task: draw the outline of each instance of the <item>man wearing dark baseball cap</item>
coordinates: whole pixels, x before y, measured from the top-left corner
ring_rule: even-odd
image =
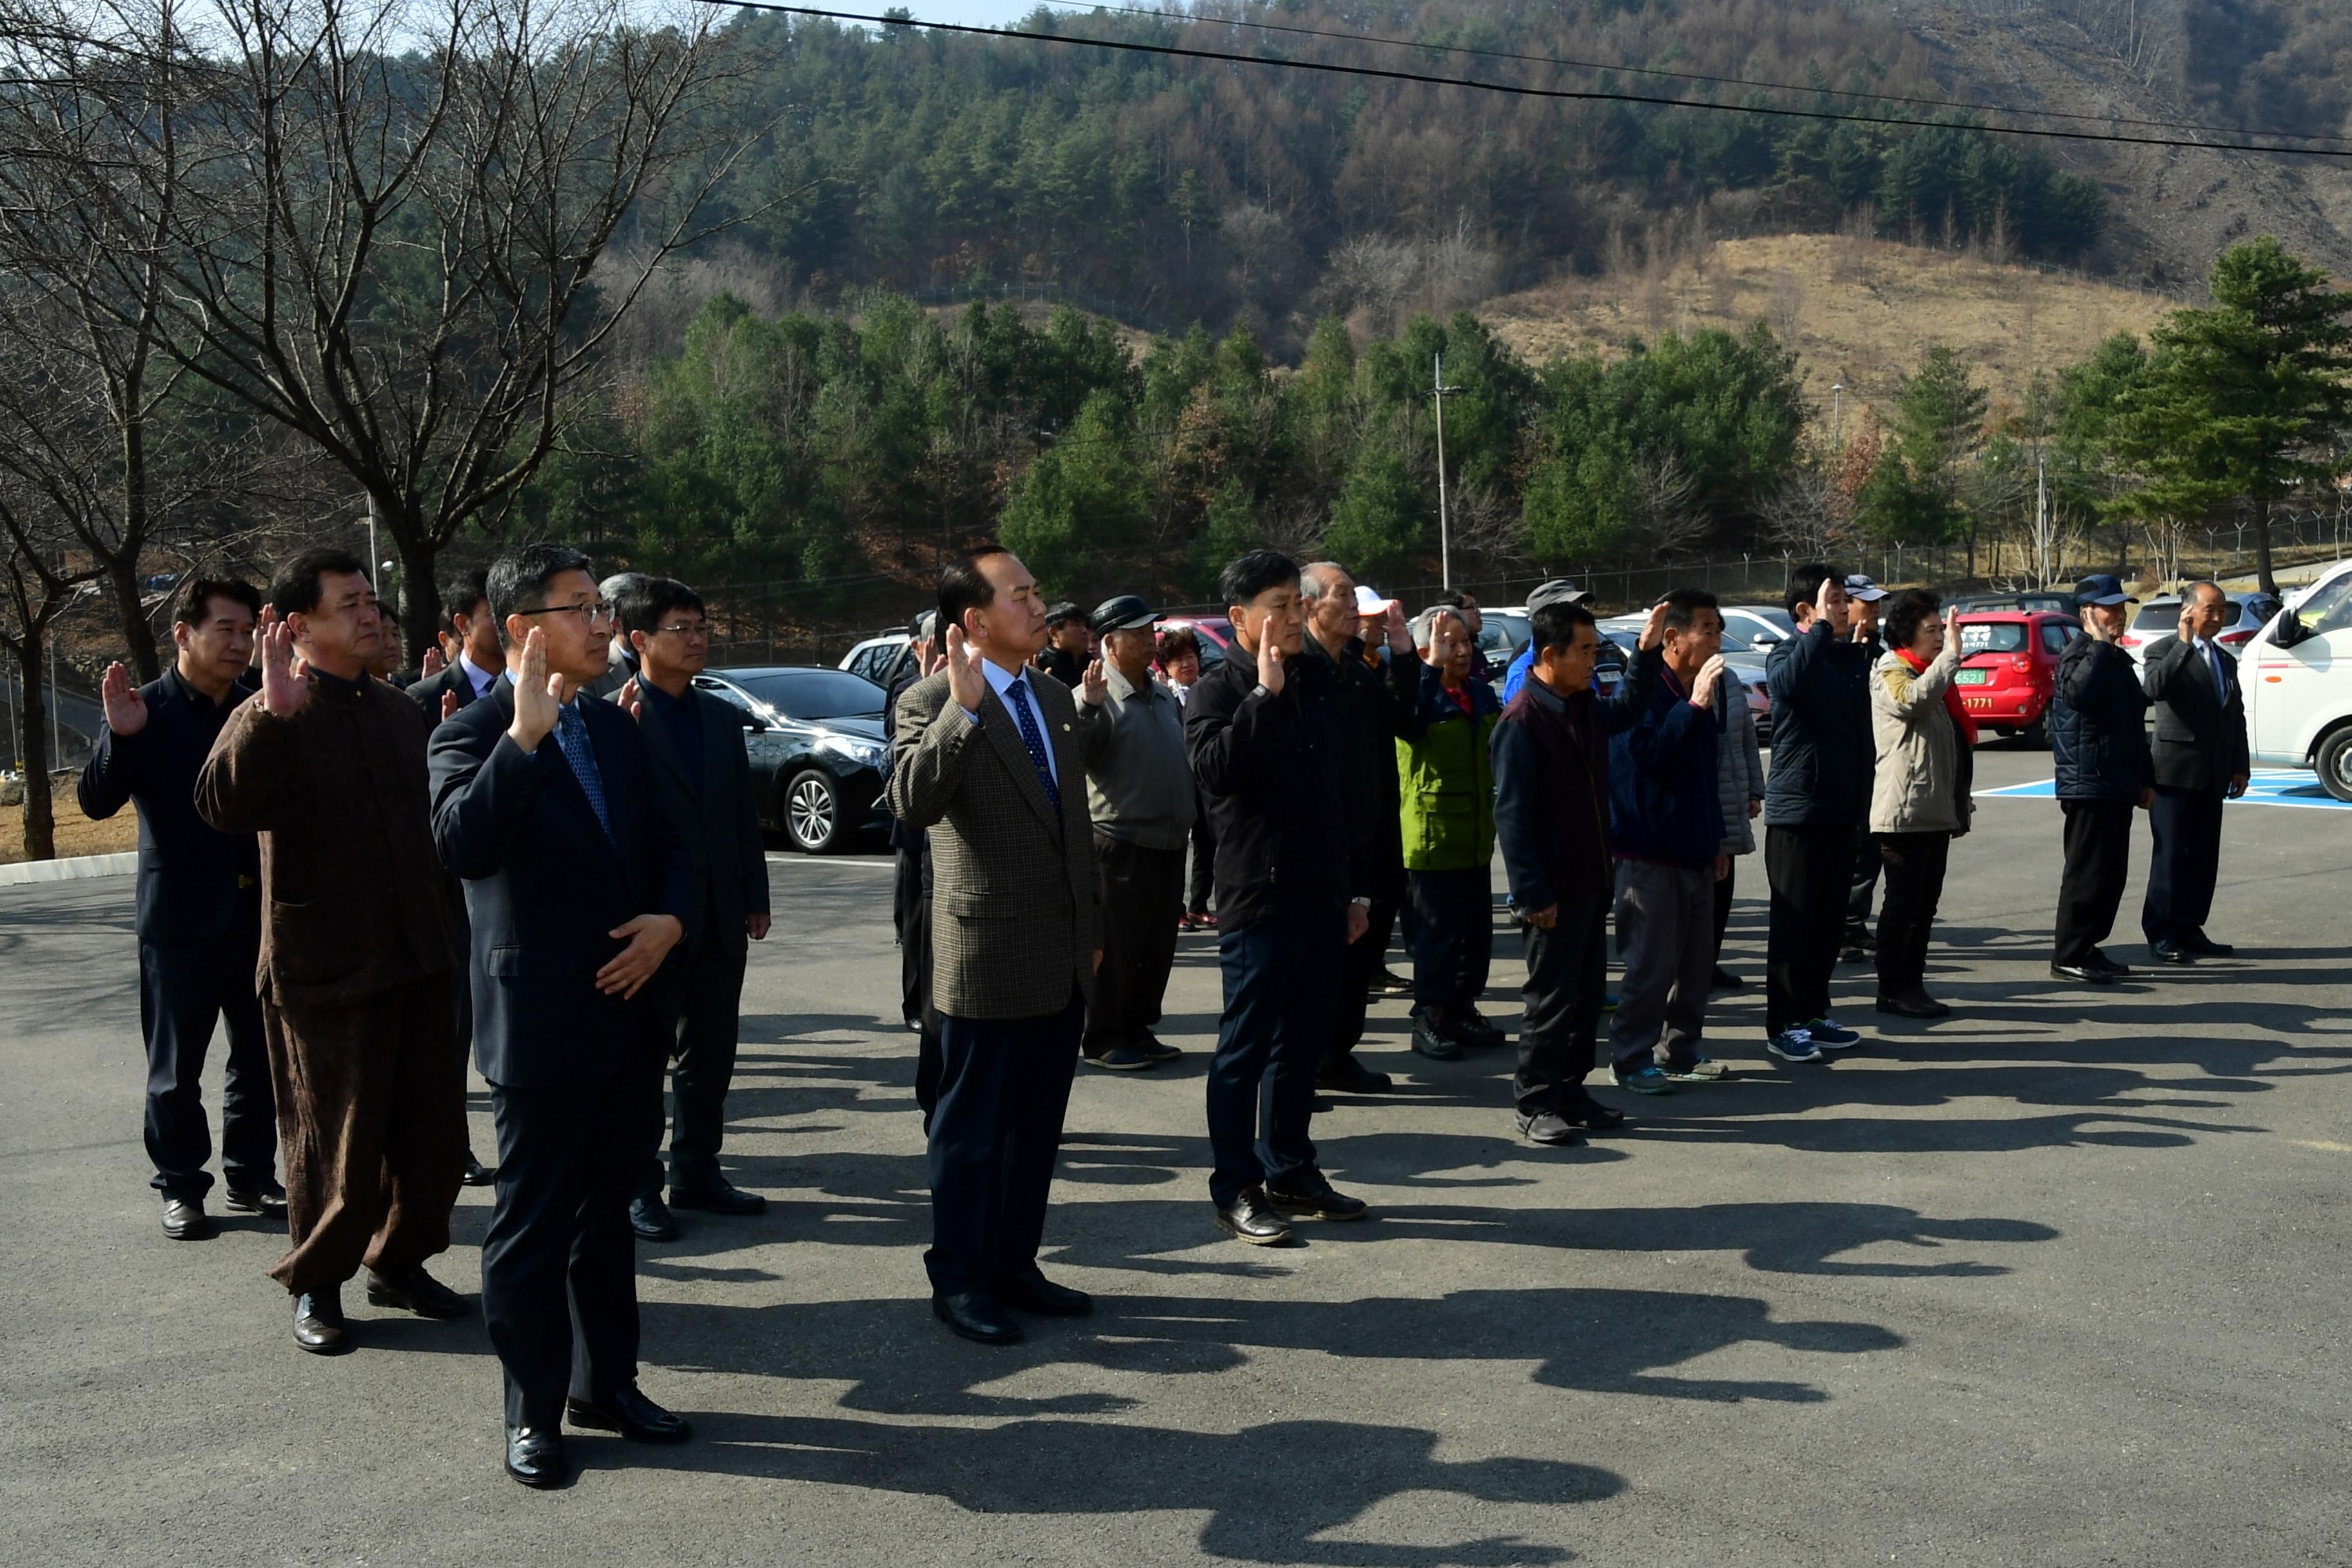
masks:
[[[1046,613],[1047,644],[1035,658],[1037,667],[1074,690],[1079,686],[1090,656],[1089,618],[1075,602],[1062,602],[1050,605]]]
[[[2075,596],[2086,635],[2071,642],[2059,659],[2050,720],[2057,795],[2064,817],[2064,858],[2051,969],[2053,978],[2105,985],[2129,972],[2098,947],[2112,929],[2127,876],[2134,809],[2147,809],[2153,799],[2153,769],[2144,727],[2147,700],[2131,660],[2117,644],[2135,602],[2114,574],[2095,574],[2079,582]]]
[[[1537,612],[1553,603],[1589,605],[1592,595],[1564,577],[1544,582],[1528,594],[1524,609],[1530,621]],[[1522,649],[1508,668],[1497,694],[1507,705],[1517,694],[1528,677],[1536,651],[1531,639],[1529,646]],[[1602,644],[1604,650],[1611,646],[1604,637]]]

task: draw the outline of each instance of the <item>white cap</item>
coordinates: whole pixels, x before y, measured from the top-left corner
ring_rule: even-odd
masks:
[[[1357,608],[1360,616],[1383,616],[1391,608],[1396,607],[1397,601],[1384,597],[1367,585],[1358,584],[1355,591]]]

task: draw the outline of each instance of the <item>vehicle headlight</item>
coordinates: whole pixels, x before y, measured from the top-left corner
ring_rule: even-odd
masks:
[[[817,740],[817,749],[831,752],[849,758],[859,763],[869,766],[878,766],[887,752],[881,742],[839,735],[828,734]]]

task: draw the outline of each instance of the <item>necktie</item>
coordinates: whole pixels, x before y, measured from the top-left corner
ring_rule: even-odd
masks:
[[[559,744],[609,842],[612,837],[611,823],[592,743],[575,701],[560,708],[557,732]]]
[[[2218,693],[2226,700],[2227,692],[2227,684],[2218,650],[2212,643],[2207,642],[2203,646]]]
[[[1008,686],[1006,693],[1014,712],[1024,742],[1041,784],[1050,802],[1058,809],[1059,795],[1039,724],[1029,702],[1024,679],[1016,679]]]

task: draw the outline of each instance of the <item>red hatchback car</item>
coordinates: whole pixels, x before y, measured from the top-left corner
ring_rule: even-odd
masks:
[[[1955,682],[1968,710],[1982,729],[2005,738],[2022,734],[2030,747],[2049,745],[2048,710],[2053,700],[2057,662],[2069,642],[2083,633],[2075,616],[2053,612],[1985,611],[1955,616],[1949,635],[1957,637],[1963,659]]]

